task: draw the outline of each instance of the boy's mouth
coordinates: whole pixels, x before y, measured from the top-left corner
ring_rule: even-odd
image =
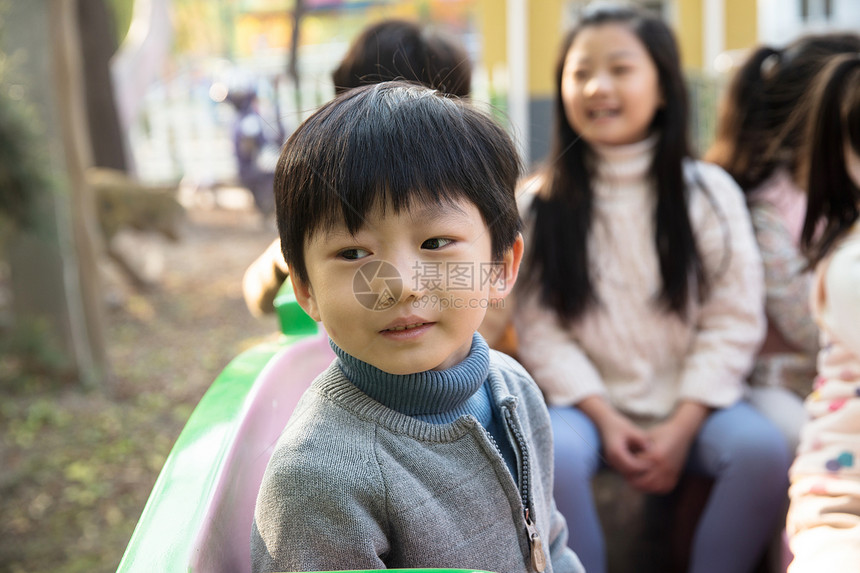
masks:
[[[409,330],[430,324],[429,322],[419,322],[417,323],[413,323],[405,325],[397,326],[390,327],[382,330],[382,332],[392,332]]]

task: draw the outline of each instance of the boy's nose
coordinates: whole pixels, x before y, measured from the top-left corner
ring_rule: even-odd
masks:
[[[423,262],[414,259],[401,261],[397,266],[403,279],[403,286],[401,300],[406,301],[418,299],[425,295],[427,291],[432,289],[431,281],[435,280],[436,270],[426,268],[429,266],[432,267],[432,263]]]

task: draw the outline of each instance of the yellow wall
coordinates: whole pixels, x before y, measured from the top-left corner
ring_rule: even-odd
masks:
[[[564,0],[541,0],[528,2],[528,71],[529,95],[533,97],[550,96],[553,92],[553,71],[558,48],[562,34],[561,25]],[[483,61],[488,70],[492,70],[494,66],[507,61],[506,45],[507,23],[505,0],[478,0],[478,15],[482,39]]]
[[[704,30],[703,26],[704,0],[677,0],[676,22],[673,23],[682,54],[682,61],[685,68],[700,69],[704,66]],[[723,50],[731,50],[748,48],[757,44],[757,0],[723,0],[723,17],[724,25]]]
[[[529,2],[529,22],[528,31],[529,57],[528,61],[529,93],[530,97],[551,97],[554,92],[554,70],[560,42],[564,31],[561,29],[564,0],[542,0],[538,2]]]
[[[553,69],[559,45],[564,32],[561,28],[563,10],[567,2],[563,0],[528,1],[528,42],[530,51],[528,61],[529,95],[533,97],[547,97],[553,93]],[[683,66],[688,69],[702,69],[704,62],[704,0],[677,0],[675,13],[676,21],[672,23],[679,43]],[[477,10],[482,38],[483,60],[488,70],[492,70],[494,66],[507,61],[506,48],[507,18],[504,0],[477,0]],[[724,34],[723,49],[729,50],[749,48],[757,43],[757,0],[724,0]]]
[[[757,2],[750,0],[725,0],[725,31],[724,50],[744,49],[754,46],[757,42]]]
[[[673,26],[678,40],[681,53],[682,63],[685,68],[701,69],[704,57],[704,38],[702,21],[703,17],[703,11],[702,0],[677,0],[677,19]]]
[[[478,0],[477,7],[477,12],[480,24],[480,29],[484,66],[491,71],[496,65],[507,62],[506,51],[506,32],[507,20],[504,0]]]

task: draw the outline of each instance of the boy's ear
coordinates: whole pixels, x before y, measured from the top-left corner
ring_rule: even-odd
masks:
[[[502,259],[502,269],[500,273],[494,275],[494,279],[491,284],[490,299],[498,301],[507,297],[512,290],[517,279],[520,266],[524,251],[524,241],[521,233],[518,233],[515,242]]]
[[[293,287],[294,294],[298,303],[313,320],[320,322],[321,320],[317,303],[311,285],[298,279],[290,266],[289,278]]]

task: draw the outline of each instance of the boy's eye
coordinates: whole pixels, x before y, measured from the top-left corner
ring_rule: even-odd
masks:
[[[590,73],[586,70],[578,69],[573,72],[573,75],[575,79],[579,80],[583,80],[588,78],[589,74]]]
[[[422,243],[421,248],[424,249],[434,250],[439,249],[453,242],[454,241],[450,239],[440,238],[433,238],[426,240]]]
[[[617,67],[613,68],[613,72],[617,75],[622,75],[627,73],[631,70],[631,66],[615,66]]]
[[[348,249],[345,249],[339,252],[338,255],[340,257],[347,260],[357,260],[365,257],[369,255],[369,252],[366,250],[358,248],[352,248]]]

